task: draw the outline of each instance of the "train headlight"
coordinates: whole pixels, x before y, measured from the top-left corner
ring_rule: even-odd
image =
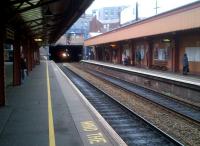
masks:
[[[65,57],[63,58],[67,57],[67,54],[66,53],[62,53],[62,57]]]

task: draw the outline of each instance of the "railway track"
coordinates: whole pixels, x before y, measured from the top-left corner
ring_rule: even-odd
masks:
[[[158,145],[158,146],[162,145],[166,146],[183,145],[148,122],[138,115],[127,108],[123,106],[111,97],[98,89],[66,67],[65,68],[62,64],[58,64],[58,65],[61,69],[70,79],[82,93],[96,109],[113,128],[121,137],[127,144],[128,145],[133,146],[131,145],[138,146],[143,145],[154,146]]]
[[[86,72],[88,72],[93,75],[101,79],[111,83],[115,86],[116,86],[122,89],[135,94],[146,99],[147,100],[159,105],[169,110],[178,114],[187,119],[189,119],[193,122],[199,125],[200,123],[200,110],[198,107],[194,107],[192,106],[172,98],[168,97],[167,96],[149,89],[145,88],[129,82],[123,80],[112,76],[106,75],[106,74],[91,70],[90,70]]]
[[[106,74],[91,70],[88,72],[97,77],[104,80],[109,82],[118,87],[124,90],[128,91],[146,99],[147,100],[159,105],[182,116],[183,117],[189,119],[199,125],[200,123],[200,110],[198,107],[194,107],[192,106],[172,98],[162,94],[154,91],[137,85],[123,80],[112,76],[106,75]]]

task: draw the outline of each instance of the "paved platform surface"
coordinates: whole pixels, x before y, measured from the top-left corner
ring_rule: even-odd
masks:
[[[154,70],[148,69],[144,69],[131,66],[127,66],[116,64],[109,63],[97,61],[91,60],[81,60],[84,62],[90,63],[98,65],[100,65],[108,67],[120,69],[128,71],[137,73],[151,76],[156,77],[162,78],[174,81],[182,82],[183,83],[195,85],[200,87],[200,76],[186,75],[182,75],[177,73],[173,73],[161,71]]]
[[[22,85],[17,87],[9,87],[6,91],[7,98],[5,107],[0,108],[0,146],[55,146],[53,145],[62,146],[81,146],[83,145],[88,146],[92,145],[105,146],[119,145],[114,138],[103,125],[93,112],[89,109],[82,99],[81,101],[80,95],[74,88],[53,62],[49,62],[47,63],[44,61],[33,70]]]

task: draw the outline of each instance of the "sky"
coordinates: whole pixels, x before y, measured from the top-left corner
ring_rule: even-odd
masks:
[[[156,0],[94,0],[94,1],[91,5],[86,11],[87,14],[91,14],[91,13],[93,9],[98,9],[104,7],[116,6],[120,6],[124,5],[127,6],[131,6],[135,5],[136,1],[138,1],[139,7],[139,17],[148,17],[156,14],[156,9],[155,11],[156,4]],[[158,7],[160,7],[157,10],[158,14],[175,8],[182,6],[186,4],[194,2],[200,0],[157,0]]]

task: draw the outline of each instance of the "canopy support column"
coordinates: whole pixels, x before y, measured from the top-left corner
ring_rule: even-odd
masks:
[[[5,106],[5,80],[4,65],[4,47],[5,33],[5,29],[1,30],[0,31],[0,106]]]

